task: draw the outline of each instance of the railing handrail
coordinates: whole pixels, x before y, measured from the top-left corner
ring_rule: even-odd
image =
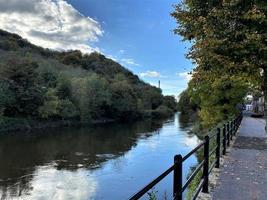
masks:
[[[168,169],[152,181],[143,188],[129,199],[137,199],[141,197],[157,184],[159,182],[163,179],[170,173],[172,172],[176,164],[176,163],[173,165]]]
[[[203,174],[199,184],[198,185],[194,195],[191,199],[196,199],[202,188],[203,193],[208,193],[208,189],[209,175],[214,167],[219,168],[220,166],[220,160],[221,154],[225,156],[227,146],[229,146],[232,139],[233,135],[235,135],[241,123],[242,119],[242,112],[239,115],[231,120],[224,123],[220,126],[216,126],[216,130],[215,134],[210,131],[208,133],[205,137],[204,141],[197,145],[196,147],[183,157],[179,153],[179,155],[174,156],[174,164],[152,181],[131,197],[130,196],[129,200],[137,200],[145,194],[174,170],[173,181],[173,198],[176,200],[182,200],[182,194],[194,179],[197,173],[203,168]],[[182,168],[183,162],[199,150],[202,147],[204,147],[204,158],[192,172],[190,176],[186,181],[184,185],[182,183]],[[216,135],[216,145],[211,151],[209,147],[210,145],[210,140],[214,138]],[[210,156],[216,152],[215,161],[209,167],[209,160]],[[223,148],[221,153],[221,147]]]

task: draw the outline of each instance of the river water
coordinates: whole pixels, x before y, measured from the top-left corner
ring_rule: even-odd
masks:
[[[196,136],[189,133],[190,126],[181,122],[178,112],[170,119],[163,121],[146,121],[127,124],[110,124],[86,128],[72,128],[50,129],[46,131],[40,131],[28,133],[20,133],[4,134],[0,135],[0,199],[45,200],[81,200],[100,199],[115,200],[126,199],[172,165],[174,154],[180,154],[185,155],[200,142]],[[172,173],[166,179],[159,184],[154,190],[159,199],[171,199],[172,189]],[[193,156],[184,164],[184,178],[188,175],[190,168],[197,164],[197,158]],[[148,199],[148,195],[145,195],[143,199]]]

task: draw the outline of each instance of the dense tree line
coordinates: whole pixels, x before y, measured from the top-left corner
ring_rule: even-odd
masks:
[[[177,21],[178,25],[174,32],[179,35],[183,36],[184,40],[188,40],[192,42],[192,47],[187,56],[198,66],[192,72],[193,77],[189,84],[188,93],[190,101],[198,105],[200,118],[204,127],[209,127],[230,116],[238,112],[237,104],[242,102],[248,91],[263,91],[267,96],[267,17],[267,3],[263,0],[252,0],[248,1],[242,0],[230,0],[226,1],[216,0],[185,0],[182,4],[176,6],[172,15]]]
[[[24,40],[20,36],[0,30],[0,37],[0,116],[25,118],[57,120],[64,119],[72,119],[79,120],[85,123],[89,123],[93,120],[105,119],[124,120],[132,120],[144,117],[157,117],[168,116],[176,110],[176,102],[173,96],[163,96],[161,89],[152,86],[144,82],[131,72],[112,60],[98,53],[87,54],[83,54],[79,51],[59,52],[41,48],[31,44]]]

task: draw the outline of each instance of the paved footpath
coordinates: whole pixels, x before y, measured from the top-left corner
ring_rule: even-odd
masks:
[[[265,125],[265,121],[262,119],[252,118],[244,115],[241,125],[240,129],[232,150],[229,154],[229,158],[223,164],[219,179],[218,186],[214,190],[212,194],[212,199],[217,200],[267,200],[267,135],[264,129]]]

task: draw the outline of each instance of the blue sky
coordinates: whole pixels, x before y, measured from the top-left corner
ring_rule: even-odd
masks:
[[[177,95],[186,88],[188,79],[190,78],[187,72],[191,71],[193,66],[190,61],[184,57],[190,45],[188,42],[182,42],[182,38],[172,32],[176,25],[176,21],[169,15],[173,9],[173,5],[179,3],[179,0],[37,0],[24,0],[0,1],[0,28],[20,35],[35,44],[43,47],[58,50],[71,50],[78,49],[85,53],[90,53],[94,51],[98,51],[120,63],[124,66],[132,71],[142,79],[151,84],[157,86],[160,79],[163,94]]]
[[[192,69],[192,63],[184,57],[190,46],[189,43],[181,42],[181,37],[174,35],[172,31],[176,25],[175,20],[169,15],[173,9],[172,5],[176,4],[178,0],[138,0],[134,1],[130,0],[67,0],[71,5],[84,15],[92,18],[99,22],[104,33],[93,45],[98,48],[105,54],[115,59],[135,73],[145,81],[155,85],[161,80],[162,89],[164,94],[178,95],[187,85],[186,73]]]

